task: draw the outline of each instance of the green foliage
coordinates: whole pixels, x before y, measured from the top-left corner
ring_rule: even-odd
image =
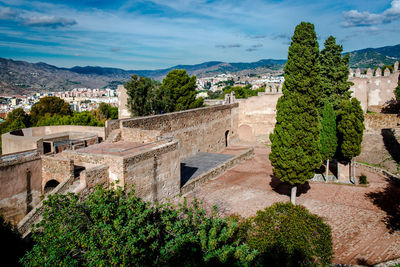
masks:
[[[120,189],[112,190],[98,189],[84,201],[79,201],[79,196],[70,193],[66,195],[50,195],[46,202],[42,221],[33,228],[33,238],[36,243],[31,251],[26,254],[22,260],[24,265],[35,266],[139,266],[207,266],[224,265],[229,266],[246,265],[256,257],[257,251],[251,250],[240,236],[240,230],[238,221],[231,218],[217,218],[215,211],[211,217],[206,216],[204,210],[199,208],[199,203],[195,201],[192,207],[187,207],[186,202],[177,209],[168,204],[161,205],[147,203],[135,196],[133,190],[128,193]]]
[[[335,38],[330,35],[324,44],[324,49],[321,50],[320,58],[321,72],[320,70],[321,82],[321,87],[323,94],[320,101],[328,101],[332,103],[335,110],[337,110],[342,100],[350,99],[351,95],[350,88],[352,84],[351,82],[348,82],[349,70],[349,53],[342,58],[342,53],[343,49],[341,45],[336,44]],[[319,103],[323,105],[323,102]]]
[[[251,89],[252,86],[250,84],[243,87],[241,86],[233,86],[235,87],[228,86],[223,89],[223,91],[224,95],[228,93],[235,92],[235,97],[239,99],[242,98],[247,98],[253,96],[257,96],[258,94],[258,92],[265,92],[265,86],[260,88],[256,90]]]
[[[359,177],[359,183],[362,184],[368,184],[367,177],[366,175],[362,173]]]
[[[263,266],[330,266],[333,255],[331,229],[321,218],[311,213],[304,207],[300,206],[296,206],[290,203],[276,203],[262,211],[258,211],[256,216],[249,219],[243,227],[247,237],[247,242],[250,247],[259,251],[260,255],[258,261],[258,265]]]
[[[355,97],[350,100],[343,101],[337,117],[338,143],[338,158],[343,160],[350,161],[354,157],[360,154],[361,150],[361,144],[363,135],[364,125],[364,115],[360,103]]]
[[[74,112],[73,116],[63,116],[56,114],[52,116],[49,115],[51,114],[47,114],[43,117],[37,122],[36,126],[41,126],[62,125],[72,125],[93,126],[104,126],[103,122],[97,120],[90,112],[86,111],[82,112]]]
[[[211,99],[223,99],[223,95],[224,96],[222,92],[223,91],[217,90],[215,92],[211,91],[208,91],[208,98]]]
[[[321,162],[319,134],[319,123],[317,106],[319,102],[319,91],[320,87],[319,80],[319,52],[317,38],[315,33],[313,24],[303,22],[296,27],[289,50],[288,56],[288,60],[285,66],[285,81],[283,87],[283,96],[278,100],[276,122],[273,134],[269,135],[272,144],[271,148],[271,152],[269,156],[275,176],[284,182],[288,182],[293,185],[298,184],[302,184],[314,176],[314,170],[320,167]]]
[[[118,107],[113,107],[109,104],[105,103],[100,103],[98,109],[101,117],[105,118],[106,120],[108,119],[115,120],[113,119],[118,119]]]
[[[65,116],[68,115],[72,115],[72,111],[70,105],[62,99],[57,97],[49,96],[41,98],[38,103],[36,103],[32,106],[30,114],[33,126],[34,125],[35,125],[37,121],[38,121],[47,114],[50,114],[50,116],[57,115]]]
[[[155,91],[158,85],[157,83],[149,78],[141,77],[135,74],[131,78],[131,80],[124,84],[127,91],[128,97],[128,106],[130,111],[133,116],[143,116],[153,114],[155,109],[154,104]]]
[[[321,150],[321,157],[323,161],[333,158],[335,154],[337,146],[336,123],[336,118],[333,106],[330,102],[325,102],[322,113],[321,126],[320,136]]]
[[[190,109],[200,107],[203,105],[202,99],[196,99],[196,76],[189,77],[185,70],[176,69],[169,72],[165,78],[162,83],[162,88],[163,92],[169,96],[172,102],[174,107],[172,111],[177,111]]]
[[[400,76],[399,74],[398,81],[398,85],[395,89],[394,93],[395,93],[396,100],[399,101],[400,101]]]
[[[18,232],[11,224],[6,222],[0,214],[0,240],[2,249],[0,251],[0,256],[2,260],[2,266],[19,266],[18,261],[24,254],[27,249],[29,249],[29,243],[24,242],[22,238]]]

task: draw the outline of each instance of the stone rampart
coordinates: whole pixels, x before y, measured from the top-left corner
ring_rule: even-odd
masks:
[[[366,112],[369,107],[382,106],[389,101],[394,98],[394,90],[397,85],[399,78],[400,73],[399,68],[399,64],[397,61],[394,65],[393,73],[390,73],[389,69],[385,69],[384,75],[382,77],[379,69],[376,70],[375,76],[373,76],[373,71],[368,68],[366,74],[361,74],[360,68],[356,70],[355,73],[351,70],[349,78],[349,81],[355,84],[350,88],[354,96],[361,101],[362,108]]]
[[[238,110],[238,103],[226,105],[220,105],[158,115],[122,120],[122,139],[126,141],[135,142],[152,142],[156,140],[158,136],[171,137],[180,141],[180,158],[185,158],[193,155],[200,151],[205,152],[214,152],[222,150],[228,144],[237,140]]]
[[[275,125],[276,119],[276,106],[278,99],[283,95],[280,93],[276,94],[265,94],[260,96],[256,96],[243,100],[239,100],[239,122],[238,133],[240,141],[251,142],[270,143],[269,138],[270,133],[272,133]]]
[[[15,224],[20,220],[35,206],[40,202],[41,188],[41,162],[40,153],[35,150],[0,157],[0,213],[8,221]]]

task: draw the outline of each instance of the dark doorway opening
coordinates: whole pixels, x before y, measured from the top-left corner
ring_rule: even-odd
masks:
[[[225,133],[225,147],[228,147],[228,141],[229,131],[228,129]]]
[[[46,154],[51,153],[52,151],[51,147],[51,143],[49,142],[43,142],[43,153]]]
[[[48,194],[50,192],[56,187],[59,185],[59,182],[55,180],[52,180],[48,181],[45,185],[44,190],[44,194]]]

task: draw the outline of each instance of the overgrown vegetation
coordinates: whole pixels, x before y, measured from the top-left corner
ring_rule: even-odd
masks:
[[[281,266],[281,262],[288,266],[324,265],[329,263],[332,257],[331,230],[321,219],[310,213],[303,207],[280,203],[259,212],[254,218],[245,219],[235,216],[222,218],[216,215],[216,208],[211,215],[207,215],[196,200],[188,206],[186,202],[174,208],[171,204],[151,204],[143,201],[135,195],[133,190],[129,192],[119,189],[105,189],[99,188],[85,200],[80,202],[78,195],[50,195],[46,202],[42,221],[33,228],[33,239],[36,245],[22,258],[22,264],[30,266],[114,266],[118,265],[131,266]]]
[[[368,184],[367,177],[365,174],[361,173],[361,175],[359,177],[359,183],[362,184]]]
[[[185,70],[180,70],[176,69],[169,72],[161,85],[160,83],[149,78],[141,77],[135,75],[131,76],[131,80],[124,84],[127,90],[128,98],[128,107],[133,117],[134,116],[142,116],[154,114],[159,114],[195,108],[203,106],[203,98],[196,98],[196,76],[189,77]]]
[[[223,89],[223,95],[227,94],[228,93],[234,92],[236,98],[247,98],[253,96],[257,96],[258,94],[258,92],[265,92],[265,86],[258,88],[260,89],[253,90],[251,85],[247,85],[243,87],[241,86],[228,86],[224,88]]]

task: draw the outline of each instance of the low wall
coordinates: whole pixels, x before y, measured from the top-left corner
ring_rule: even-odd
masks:
[[[41,159],[38,151],[30,151],[26,152],[0,157],[0,213],[5,219],[15,225],[19,221],[35,206],[40,202],[41,188]]]
[[[251,97],[245,100],[239,100],[239,117],[238,134],[241,141],[249,142],[270,143],[269,136],[273,131],[275,125],[276,119],[276,106],[278,99],[283,95],[279,93],[277,94],[266,94],[264,95]]]
[[[400,116],[397,116],[397,114],[365,114],[364,119],[365,130],[368,132],[379,131],[381,131],[381,129],[388,128],[395,128],[400,126]]]
[[[2,154],[8,154],[34,149],[39,149],[43,154],[43,140],[48,139],[52,142],[52,139],[60,139],[63,134],[64,138],[69,135],[72,134],[78,135],[78,133],[93,134],[105,140],[105,128],[103,127],[82,126],[70,125],[61,125],[59,126],[51,126],[35,127],[22,129],[18,131],[20,135],[11,134],[10,132],[2,135]]]
[[[96,166],[87,170],[84,170],[80,175],[80,179],[82,184],[83,183],[87,189],[93,188],[94,187],[98,185],[103,185],[104,187],[108,187],[109,185],[108,166],[104,164],[102,165]]]
[[[218,105],[214,106],[152,116],[142,117],[122,120],[122,139],[126,141],[135,142],[141,142],[145,143],[155,141],[158,136],[170,136],[180,141],[180,158],[185,158],[193,155],[200,151],[205,152],[214,152],[222,150],[227,144],[234,143],[237,139],[238,115],[238,103],[227,105]]]
[[[215,167],[200,175],[194,179],[187,182],[180,190],[181,194],[186,194],[192,191],[196,188],[206,183],[214,178],[215,178],[224,172],[228,169],[242,161],[246,160],[254,156],[254,148],[250,148],[244,152],[222,163]]]

